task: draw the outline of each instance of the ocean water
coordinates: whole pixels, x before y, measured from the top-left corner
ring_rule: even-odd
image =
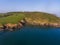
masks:
[[[44,27],[46,28],[42,27],[23,27],[22,29],[12,32],[0,32],[0,45],[60,45],[60,28],[56,28]]]

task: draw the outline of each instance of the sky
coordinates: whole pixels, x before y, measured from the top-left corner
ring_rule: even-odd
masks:
[[[0,0],[0,13],[10,12],[13,11],[11,12],[16,11],[34,11],[45,12],[55,14],[58,16],[60,16],[60,0]]]

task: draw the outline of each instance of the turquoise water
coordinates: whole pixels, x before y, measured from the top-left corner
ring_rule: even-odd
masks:
[[[0,32],[0,45],[60,45],[60,28],[49,28],[45,27],[47,28],[35,27],[25,27],[17,31],[11,32]]]

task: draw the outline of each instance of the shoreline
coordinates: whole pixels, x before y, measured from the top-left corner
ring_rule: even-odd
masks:
[[[20,21],[16,24],[9,23],[2,25],[0,25],[0,31],[5,31],[6,30],[11,31],[15,31],[16,29],[20,29],[24,27],[26,25],[27,25],[30,26],[28,25],[34,26],[47,27],[49,27],[60,28],[60,24],[56,23],[42,23],[44,22],[40,23],[37,23],[37,21],[33,22],[31,22],[25,19],[24,19]]]

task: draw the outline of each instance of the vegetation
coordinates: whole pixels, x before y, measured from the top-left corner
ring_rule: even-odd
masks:
[[[9,13],[7,14],[9,15],[5,15],[1,18],[0,19],[0,24],[12,23],[18,23],[18,21],[22,20],[24,16],[24,14],[19,14],[13,13],[15,14]]]
[[[28,12],[26,15],[26,17],[31,18],[34,20],[40,20],[41,22],[45,22],[49,23],[54,22],[52,23],[56,22],[60,22],[60,21],[59,17],[58,17],[53,14],[44,13],[40,12],[33,12],[29,14]]]
[[[54,15],[55,14],[51,14],[40,12],[7,12],[9,13],[0,14],[0,24],[13,23],[18,23],[18,21],[19,21],[26,17],[27,18],[31,18],[33,20],[37,20],[41,22],[52,23],[53,22],[54,23],[55,22],[60,23],[60,18]]]

